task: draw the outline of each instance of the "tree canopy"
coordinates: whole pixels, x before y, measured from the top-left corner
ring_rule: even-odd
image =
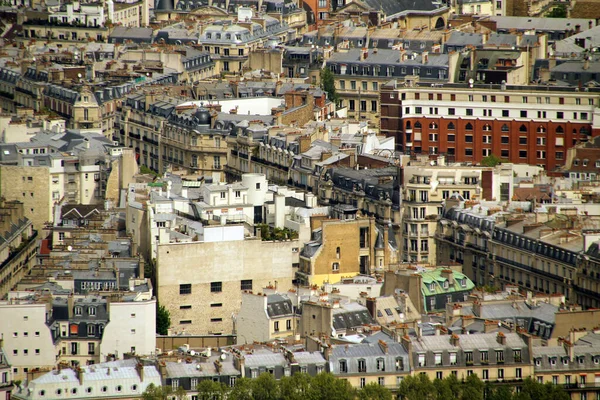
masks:
[[[551,11],[546,14],[546,17],[551,18],[567,18],[567,9],[565,5],[561,4],[552,9]]]
[[[330,69],[325,68],[321,70],[320,75],[321,87],[328,95],[328,99],[337,105],[339,100],[339,96],[336,91],[335,84],[335,79],[333,74]]]
[[[163,306],[158,304],[158,301],[156,304],[156,333],[160,335],[168,335],[168,329],[170,328],[171,324],[170,314],[168,310]]]

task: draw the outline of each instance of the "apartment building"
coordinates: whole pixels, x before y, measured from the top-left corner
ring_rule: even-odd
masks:
[[[12,393],[12,398],[23,400],[41,400],[49,397],[60,398],[67,396],[71,398],[88,398],[92,396],[99,399],[111,399],[117,397],[125,397],[129,399],[141,399],[143,394],[150,385],[157,387],[161,386],[161,376],[156,365],[144,365],[136,358],[131,359],[106,362],[94,365],[71,368],[63,368],[47,372],[27,381],[22,387]]]
[[[567,301],[575,302],[586,307],[595,307],[597,303],[596,262],[598,222],[595,218],[578,216],[575,208],[567,209],[555,214],[546,213],[495,215],[501,209],[497,208],[482,208],[478,206],[470,210],[455,207],[449,208],[439,224],[436,238],[438,249],[438,262],[458,262],[464,265],[465,272],[472,280],[480,285],[487,284],[499,287],[515,284],[525,289],[540,293],[565,295]]]
[[[336,78],[336,93],[341,97],[341,107],[347,107],[348,117],[360,120],[367,120],[377,124],[384,116],[383,111],[380,107],[379,89],[392,79],[403,79],[407,76],[419,77],[425,82],[447,82],[449,75],[448,58],[447,54],[434,53],[387,49],[370,49],[362,48],[341,50],[335,53],[326,61],[327,67],[332,71]]]
[[[354,388],[361,388],[370,383],[375,383],[382,386],[393,387],[398,387],[403,378],[410,374],[411,367],[409,354],[402,344],[391,341],[384,335],[374,335],[367,339],[366,343],[343,345],[333,345],[325,350],[331,368],[330,372],[338,378],[347,380]],[[378,340],[379,336],[384,338]]]
[[[532,346],[532,355],[536,380],[541,383],[548,383],[561,386],[570,394],[571,399],[580,400],[593,399],[600,396],[600,358],[599,354],[600,334],[598,330],[572,329],[567,337],[556,339],[546,346]]]
[[[173,331],[195,334],[228,334],[235,333],[235,315],[239,314],[242,291],[275,285],[282,288],[291,288],[300,246],[298,240],[268,241],[255,237],[244,237],[244,225],[228,225],[224,226],[202,227],[202,235],[191,235],[188,239],[179,232],[172,232],[170,241],[157,245],[156,274],[158,301],[170,311]]]
[[[403,261],[408,262],[420,262],[436,265],[436,253],[434,236],[436,229],[438,217],[443,214],[443,202],[452,196],[456,196],[465,200],[476,200],[482,198],[482,169],[457,165],[449,165],[429,166],[411,162],[408,166],[403,167],[404,178],[403,199]]]
[[[23,277],[28,274],[35,262],[35,255],[37,251],[37,244],[38,232],[33,229],[33,223],[24,216],[24,207],[23,203],[16,201],[11,201],[7,202],[4,198],[0,198],[0,236],[2,242],[0,245],[0,297],[5,296],[19,281]]]
[[[168,118],[179,102],[170,96],[160,95],[151,90],[143,93],[134,94],[127,97],[121,108],[121,114],[119,142],[128,147],[133,148],[140,163],[156,171],[164,171],[167,159],[167,152],[163,151],[161,156],[161,145],[159,141]]]
[[[319,200],[322,204],[344,204],[353,206],[365,215],[375,217],[376,222],[384,226],[391,226],[393,233],[389,235],[390,239],[394,243],[393,247],[398,248],[401,238],[401,213],[400,204],[401,188],[403,176],[397,167],[389,166],[389,161],[385,159],[384,164],[374,168],[362,169],[347,168],[334,166],[327,168],[322,177],[318,180],[317,193]]]
[[[97,204],[103,201],[112,166],[111,162],[127,156],[127,152],[100,134],[88,133],[84,135],[71,131],[61,132],[43,132],[38,134],[29,142],[24,142],[8,145],[2,145],[4,153],[1,169],[3,178],[1,183],[2,193],[6,199],[17,199],[24,204],[25,216],[33,222],[35,229],[40,230],[45,223],[53,221],[54,203],[62,201],[80,204]]]
[[[172,169],[180,171],[187,176],[202,177],[217,182],[223,181],[225,177],[224,168],[226,164],[228,151],[227,142],[228,130],[216,128],[212,122],[213,118],[209,110],[202,107],[188,106],[181,106],[169,115],[161,137],[162,157],[163,165],[170,165]]]
[[[471,280],[465,275],[459,271],[448,267],[432,268],[425,269],[409,266],[405,269],[400,269],[393,271],[386,271],[385,276],[382,294],[388,296],[396,295],[398,292],[407,294],[416,308],[423,314],[443,310],[448,303],[466,301],[469,295],[475,286]]]
[[[100,296],[48,295],[36,298],[29,292],[22,292],[9,296],[9,301],[3,301],[0,305],[0,313],[6,322],[0,330],[4,338],[4,345],[16,377],[20,379],[36,368],[51,368],[58,362],[63,362],[73,366],[81,366],[103,362],[111,357],[115,358],[122,357],[126,353],[149,355],[155,351],[155,299],[136,301],[125,297],[105,298]]]
[[[485,382],[518,382],[534,375],[534,367],[532,359],[531,338],[525,334],[496,332],[498,333],[481,333],[474,335],[462,334],[442,335],[415,337],[402,337],[402,342],[411,356],[411,364],[415,373],[426,373],[431,380],[445,378],[451,374],[456,376],[459,380],[475,374]]]
[[[13,381],[13,374],[11,365],[7,361],[4,351],[0,349],[0,397],[6,398],[10,398],[12,389],[14,388]]]
[[[430,85],[407,80],[406,86],[394,81],[381,87],[381,133],[396,137],[397,149],[412,154],[444,154],[448,161],[480,163],[483,158],[492,154],[506,161],[543,166],[548,172],[565,163],[567,149],[580,142],[589,140],[592,134],[592,120],[599,103],[593,91],[578,91],[573,88],[553,89],[535,86],[522,87],[506,85],[462,85],[458,84]]]
[[[332,207],[332,219],[324,219],[315,217],[311,220],[312,232],[312,240],[305,244],[300,254],[300,267],[295,277],[304,285],[316,285],[320,286],[325,282],[334,283],[343,278],[351,278],[357,275],[370,275],[387,269],[389,265],[397,263],[397,251],[392,245],[394,238],[390,239],[389,227],[377,225],[374,218],[365,218],[357,217],[357,208],[347,205],[339,204]]]
[[[242,294],[241,308],[236,321],[237,335],[241,340],[238,339],[238,343],[242,344],[257,342],[263,343],[294,336],[298,330],[299,316],[296,311],[297,307],[293,303],[291,298],[286,293],[271,293],[249,292],[247,291]]]

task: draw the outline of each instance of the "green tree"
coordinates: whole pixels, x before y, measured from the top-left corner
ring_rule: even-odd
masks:
[[[160,335],[167,335],[169,329],[171,325],[170,312],[163,306],[158,304],[158,301],[156,304],[156,333]]]
[[[471,374],[466,378],[463,388],[461,399],[464,400],[483,400],[484,396],[484,391],[485,385],[483,381],[475,374]]]
[[[487,396],[487,400],[511,400],[513,396],[513,392],[512,387],[504,385],[493,387],[488,385],[487,390],[488,395]]]
[[[358,400],[392,400],[392,395],[390,391],[384,387],[373,382],[366,385],[358,391]]]
[[[347,380],[335,378],[331,373],[320,373],[312,379],[310,388],[307,394],[306,400],[355,400],[355,391]]]
[[[252,398],[255,400],[279,400],[279,385],[271,373],[263,373],[257,378],[252,381]]]
[[[298,373],[288,377],[282,377],[279,382],[280,390],[280,398],[287,400],[303,400],[307,398],[312,382],[312,378],[310,375],[303,373]]]
[[[171,395],[172,397],[173,392],[170,386],[156,386],[151,383],[142,394],[142,400],[168,400]]]
[[[567,10],[566,6],[561,4],[562,5],[559,5],[554,8],[548,13],[546,15],[547,18],[567,18]]]
[[[426,374],[421,374],[414,376],[408,376],[402,380],[397,393],[405,400],[432,400],[436,398],[436,388],[430,379]]]
[[[487,167],[494,167],[502,162],[502,160],[497,156],[493,154],[490,155],[483,158],[482,157],[481,165]]]
[[[320,73],[321,88],[328,94],[328,99],[337,105],[339,101],[339,97],[336,91],[335,84],[335,79],[333,73],[327,68],[323,68]]]
[[[200,382],[197,387],[198,395],[198,400],[221,400],[227,397],[228,390],[227,386],[220,382],[214,382],[213,380],[205,379]]]
[[[236,380],[235,385],[227,397],[228,400],[253,400],[252,391],[252,380],[248,378],[240,378]]]

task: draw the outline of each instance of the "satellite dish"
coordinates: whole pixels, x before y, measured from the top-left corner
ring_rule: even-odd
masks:
[[[197,353],[193,350],[190,350],[189,354],[192,356],[195,356],[196,354]]]
[[[71,245],[70,244],[67,248],[67,249],[70,253],[73,249]]]
[[[220,359],[222,360],[226,360],[226,354],[221,354]]]
[[[469,80],[469,84],[473,84],[474,83],[474,79],[472,78],[470,79]]]

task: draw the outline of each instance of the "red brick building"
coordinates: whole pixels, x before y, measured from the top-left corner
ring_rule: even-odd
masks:
[[[573,88],[555,88],[528,86],[477,85],[472,88],[467,85],[457,84],[430,85],[392,83],[381,86],[381,132],[388,136],[396,136],[397,150],[407,153],[424,154],[446,154],[448,161],[481,163],[482,158],[492,154],[510,162],[540,165],[551,171],[565,163],[568,149],[578,143],[589,140],[593,134],[593,116],[599,105],[599,91],[578,91]]]

